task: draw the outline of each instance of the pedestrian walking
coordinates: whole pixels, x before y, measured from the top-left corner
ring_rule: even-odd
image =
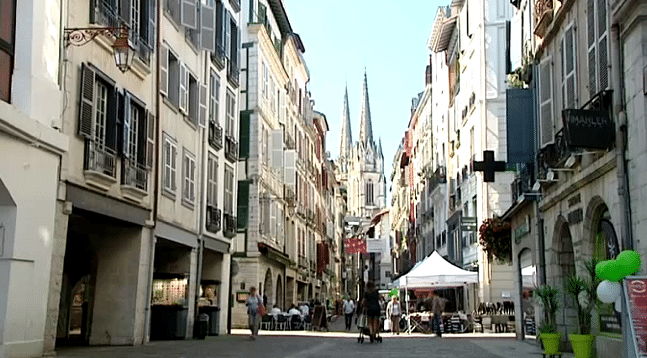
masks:
[[[369,281],[367,284],[366,290],[362,304],[362,308],[366,309],[366,314],[368,318],[369,329],[370,333],[370,342],[376,340],[379,329],[379,318],[381,313],[379,299],[379,294],[377,290],[373,281]]]
[[[393,296],[391,301],[388,304],[386,310],[386,316],[391,319],[391,331],[397,335],[399,335],[400,331],[399,323],[402,310],[397,296]]]
[[[248,321],[249,327],[251,331],[250,339],[254,340],[258,335],[260,325],[262,316],[266,313],[262,298],[256,293],[256,287],[250,287],[250,292],[247,298],[246,302],[248,317]]]
[[[342,307],[343,305],[343,311],[345,315],[345,326],[347,331],[350,331],[352,323],[352,318],[355,310],[355,306],[353,301],[348,297],[346,297],[343,302]]]
[[[437,295],[435,291],[432,291],[431,296],[431,307],[433,314],[433,326],[435,333],[439,338],[442,337],[441,322],[442,324],[442,312],[444,309],[447,300]]]

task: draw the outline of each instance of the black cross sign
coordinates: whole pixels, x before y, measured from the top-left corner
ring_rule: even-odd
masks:
[[[494,151],[487,150],[483,152],[483,161],[473,161],[473,169],[476,171],[480,171],[484,172],[484,182],[495,182],[495,172],[499,171],[500,172],[505,171],[506,167],[506,163],[503,161],[494,161]]]

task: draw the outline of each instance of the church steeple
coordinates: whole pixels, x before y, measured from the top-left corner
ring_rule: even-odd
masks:
[[[360,125],[359,142],[365,145],[365,147],[374,146],[372,131],[372,127],[370,111],[369,98],[368,91],[366,69],[364,75],[363,89],[361,113],[360,121]]]
[[[348,90],[346,84],[343,106],[341,117],[342,126],[341,130],[340,143],[340,147],[339,156],[345,158],[349,158],[352,150],[352,136],[351,129],[350,114],[348,100]]]

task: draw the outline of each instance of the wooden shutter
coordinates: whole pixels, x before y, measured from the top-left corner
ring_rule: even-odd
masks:
[[[123,111],[122,140],[122,154],[124,158],[130,158],[129,145],[129,133],[131,125],[131,104],[130,102],[131,96],[130,92],[126,91],[125,90],[122,111]]]
[[[271,134],[272,152],[272,157],[271,164],[273,168],[278,169],[283,168],[283,132],[280,128],[279,130],[272,130]]]
[[[250,118],[251,112],[247,110],[240,112],[239,131],[239,158],[249,158],[250,150],[250,140],[251,142],[250,133]]]
[[[156,0],[148,0],[147,9],[148,7],[148,36],[147,41],[151,49],[154,50],[156,47],[156,41],[157,37],[156,33],[157,17],[157,11]]]
[[[147,158],[148,128],[148,120],[149,114],[148,110],[144,110],[140,112],[140,115],[138,125],[137,151],[137,163],[145,167],[147,163]]]
[[[265,197],[262,201],[262,206],[263,210],[262,217],[262,233],[267,234],[271,233],[270,232],[270,208],[271,202],[269,198]]]
[[[199,86],[199,125],[202,127],[206,127],[207,118],[208,114],[207,105],[208,91],[209,91],[206,85],[203,84]]]
[[[202,4],[200,11],[201,24],[200,29],[201,43],[201,47],[206,50],[211,52],[215,52],[215,22],[216,20],[215,15],[215,11],[213,7],[206,4]]]
[[[169,51],[167,47],[163,45],[160,49],[160,59],[159,63],[160,63],[159,69],[160,73],[160,93],[166,96],[168,95],[169,71]]]
[[[231,53],[231,15],[228,10],[227,11],[225,7],[224,10],[224,14],[223,19],[225,20],[224,23],[224,46],[225,56],[230,59]]]
[[[197,29],[197,4],[196,0],[181,0],[181,24],[187,28],[193,29]]]
[[[179,99],[178,97],[179,109],[185,113],[187,112],[188,96],[188,90],[187,92],[188,84],[188,75],[186,67],[184,63],[181,63],[179,69],[180,69],[179,74]]]
[[[230,28],[231,26],[231,34],[230,32],[231,39],[230,43],[231,49],[231,55],[230,59],[233,63],[237,65],[238,63],[237,55],[238,33],[238,29],[236,25],[232,22]]]
[[[589,93],[591,97],[598,92],[597,70],[596,35],[595,28],[596,24],[595,11],[595,0],[587,0],[587,40],[588,50],[587,54],[588,60]]]
[[[598,63],[599,91],[605,90],[608,86],[608,51],[607,44],[608,40],[607,21],[608,21],[606,0],[597,0],[597,14],[598,26],[597,28],[598,40],[597,44],[598,48]]]
[[[296,154],[295,150],[286,150],[285,152],[284,179],[284,183],[287,185],[296,186]]]
[[[277,219],[276,216],[276,209],[277,203],[273,200],[269,200],[268,202],[270,209],[270,235],[271,237],[276,238],[277,229],[276,224]]]
[[[216,5],[215,14],[216,12],[215,32],[216,44],[222,46],[224,43],[224,28],[223,26],[225,18],[224,15],[224,8],[223,4],[221,0],[217,0]]]
[[[79,114],[78,134],[86,138],[92,138],[94,110],[94,97],[95,81],[96,75],[94,70],[84,63],[81,68],[81,89],[80,94],[81,94]]]
[[[153,167],[155,160],[155,138],[156,128],[155,117],[152,111],[148,111],[147,120],[146,119],[147,124],[146,135],[147,133],[146,149],[145,147],[146,155],[146,164],[145,162],[146,167],[150,169]]]
[[[249,190],[251,182],[247,180],[238,182],[237,199],[237,225],[238,229],[246,229],[248,225]]]
[[[117,146],[117,141],[119,130],[119,124],[117,119],[119,110],[117,102],[118,91],[114,88],[109,88],[108,96],[107,101],[107,111],[105,139],[105,143],[106,147],[116,152],[118,147]]]
[[[562,78],[563,108],[575,108],[576,102],[576,95],[577,91],[576,84],[576,63],[575,65],[576,58],[576,54],[574,30],[572,26],[566,30],[562,39]]]
[[[266,11],[267,13],[266,7],[265,5],[259,2],[258,17],[258,23],[264,24],[266,21]]]
[[[540,120],[541,126],[540,141],[541,147],[553,142],[552,98],[552,93],[551,63],[551,59],[547,58],[540,63],[539,68],[540,113]]]

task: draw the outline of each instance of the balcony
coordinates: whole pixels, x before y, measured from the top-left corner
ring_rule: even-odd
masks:
[[[531,162],[524,164],[523,166],[515,178],[511,185],[511,192],[513,205],[520,198],[525,197],[524,198],[534,199],[537,195],[533,195],[526,197],[523,195],[530,192],[535,180],[534,175],[534,164]]]
[[[228,79],[231,84],[235,87],[239,87],[239,75],[240,71],[238,65],[235,61],[228,61],[227,72]]]
[[[299,267],[304,268],[308,268],[309,266],[309,265],[308,261],[306,257],[302,255],[300,255],[298,259],[298,261]]]
[[[94,185],[107,191],[111,185],[117,182],[116,177],[116,153],[112,150],[108,148],[97,148],[93,141],[89,140],[86,140],[85,145],[84,174],[90,185]]]
[[[121,187],[122,193],[126,198],[136,201],[140,201],[148,195],[147,189],[148,171],[146,167],[134,161],[128,160],[122,160],[122,183]]]
[[[237,230],[237,220],[236,216],[233,216],[233,214],[229,214],[225,213],[223,216],[224,225],[223,230],[223,235],[228,238],[232,238],[235,237]]]
[[[208,204],[206,211],[206,230],[212,233],[216,233],[221,230],[222,226],[222,214],[221,210],[214,206]]]
[[[222,149],[223,145],[223,131],[222,127],[218,124],[214,122],[210,121],[209,126],[209,130],[208,141],[211,146],[216,150]]]
[[[289,206],[294,206],[296,201],[296,194],[293,187],[289,185],[284,185],[284,199]]]
[[[238,160],[238,144],[234,137],[230,135],[226,135],[225,138],[225,147],[224,145],[225,153],[225,158],[231,162],[234,162]]]
[[[540,150],[537,156],[537,174],[539,179],[545,179],[550,168],[561,168],[564,163],[573,152],[573,148],[568,145],[564,130],[563,128],[555,134],[555,139],[554,143],[546,146]]]
[[[534,34],[541,38],[545,36],[547,30],[553,19],[553,0],[536,0],[534,7],[533,15],[536,26],[534,32]]]
[[[225,59],[226,57],[224,48],[222,43],[218,42],[216,42],[215,50],[216,51],[211,54],[211,59],[214,64],[221,70],[225,67]]]
[[[286,149],[290,150],[294,150],[296,149],[296,145],[295,141],[292,137],[291,135],[286,133],[285,137],[285,141]]]
[[[447,183],[446,174],[446,168],[443,166],[439,166],[431,175],[429,179],[429,192],[433,192],[440,184],[444,184]]]

